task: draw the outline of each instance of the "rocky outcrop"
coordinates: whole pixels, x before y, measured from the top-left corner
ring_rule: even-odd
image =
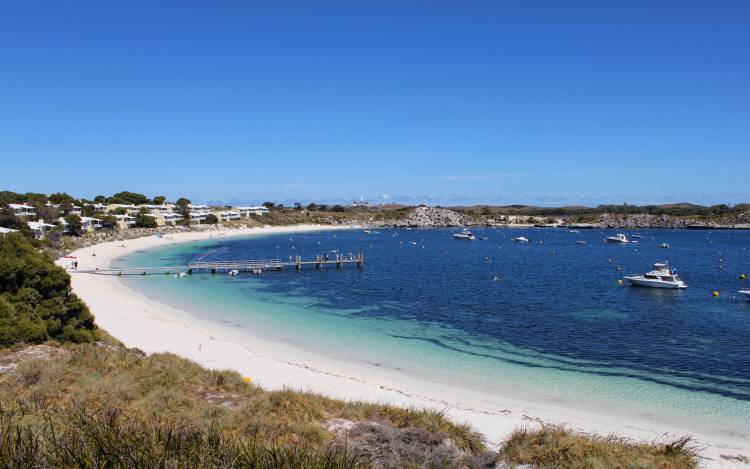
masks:
[[[383,226],[408,227],[447,227],[464,226],[476,224],[468,217],[460,213],[453,210],[435,207],[420,206],[413,209],[406,218],[387,222],[383,222],[377,223]]]

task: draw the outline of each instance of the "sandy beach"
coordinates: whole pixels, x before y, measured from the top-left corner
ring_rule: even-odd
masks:
[[[89,305],[99,326],[130,347],[136,347],[147,353],[171,352],[210,368],[232,369],[252,378],[254,383],[267,389],[289,388],[314,392],[341,399],[382,402],[402,406],[427,407],[443,410],[456,421],[467,422],[485,435],[490,445],[496,445],[515,428],[535,425],[539,422],[562,423],[578,430],[603,434],[614,433],[638,440],[654,441],[670,436],[692,435],[702,448],[703,467],[736,467],[738,463],[720,457],[743,455],[750,457],[750,442],[728,434],[704,434],[629,415],[608,415],[581,411],[550,402],[529,402],[438,383],[418,380],[398,372],[316,355],[289,345],[245,334],[225,325],[196,318],[186,312],[155,301],[125,286],[114,276],[72,273],[73,290]],[[247,236],[341,228],[326,226],[297,226],[180,233],[158,238],[154,236],[106,243],[74,251],[80,269],[105,268],[115,259],[135,251],[177,243],[233,236]],[[59,259],[58,265],[66,266],[71,260]]]

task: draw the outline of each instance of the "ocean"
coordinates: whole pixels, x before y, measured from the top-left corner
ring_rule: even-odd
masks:
[[[183,265],[196,260],[264,259],[364,253],[365,267],[290,270],[256,275],[194,274],[180,279],[165,275],[121,277],[126,285],[150,297],[243,332],[283,342],[313,353],[391,370],[422,379],[515,398],[547,402],[614,415],[637,416],[668,423],[750,437],[750,302],[736,296],[737,289],[750,289],[750,280],[739,279],[750,270],[750,231],[642,230],[625,232],[643,236],[635,243],[620,245],[603,242],[616,231],[586,230],[574,234],[563,228],[476,228],[477,241],[453,240],[454,229],[382,229],[366,234],[357,229],[209,240],[161,247],[133,253],[114,262],[118,267]],[[690,287],[681,291],[639,288],[617,283],[626,274],[642,274],[664,260],[677,270]],[[531,243],[512,242],[514,236],[526,236]]]

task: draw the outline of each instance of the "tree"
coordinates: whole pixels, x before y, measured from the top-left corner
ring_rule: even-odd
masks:
[[[49,201],[54,204],[61,204],[67,202],[73,203],[75,200],[74,198],[66,193],[61,193],[57,192],[59,193],[54,193],[49,196]]]
[[[68,231],[70,235],[75,236],[80,236],[83,232],[82,222],[80,217],[74,214],[70,214],[65,217],[65,220],[68,225]]]
[[[6,207],[2,207],[0,210],[0,227],[8,228],[10,229],[21,230],[24,226],[28,226],[20,218],[16,217],[14,213],[10,208]]]
[[[262,205],[270,210],[271,210],[275,207],[275,203],[267,201],[268,202],[264,202]]]
[[[331,209],[332,212],[343,212],[345,211],[344,207],[338,204],[335,204]]]
[[[143,213],[138,213],[135,218],[135,226],[141,228],[155,228],[158,226],[155,218],[150,216]]]
[[[94,205],[88,204],[83,206],[82,210],[82,214],[85,216],[90,217],[96,212],[96,209]]]
[[[328,205],[324,204],[322,204],[318,207],[319,211],[327,211],[328,209]]]
[[[51,223],[59,217],[59,211],[54,206],[46,205],[39,205],[35,207],[36,209],[37,219],[45,221]]]
[[[104,204],[106,201],[106,199],[104,195],[98,195],[94,198],[94,202],[101,204]]]
[[[295,202],[294,205],[295,210],[301,211],[303,208],[302,204],[299,202]]]
[[[94,318],[84,303],[71,291],[69,275],[61,268],[56,266],[48,256],[40,252],[25,238],[14,232],[0,239],[0,345],[9,345],[21,342],[38,343],[52,339],[56,340],[80,342],[91,342],[99,339],[99,332],[94,322]]]
[[[166,197],[164,196],[155,196],[153,200],[153,204],[157,205],[161,205],[166,201]]]
[[[184,198],[179,198],[176,202],[176,209],[177,213],[184,217],[178,222],[182,225],[189,226],[191,221],[190,212],[190,208],[191,200]]]
[[[309,203],[311,204],[308,204],[307,209],[309,211],[313,211],[317,209],[318,208],[317,204],[313,203]]]
[[[116,227],[118,220],[115,216],[106,214],[102,214],[104,215],[99,215],[97,218],[101,221],[102,225],[103,228],[112,229]]]
[[[148,203],[152,200],[142,194],[126,191],[115,193],[109,200],[110,203],[118,203],[139,205]]]
[[[204,222],[207,224],[217,224],[219,220],[218,219],[216,215],[212,214],[208,214],[205,218]]]

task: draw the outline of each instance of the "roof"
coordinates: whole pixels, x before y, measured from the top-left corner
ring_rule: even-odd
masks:
[[[56,226],[56,225],[44,223],[42,222],[28,221],[30,222],[27,222],[28,227],[33,230],[42,229],[46,227],[52,228]]]
[[[0,227],[0,233],[5,234],[12,232],[18,232],[18,230],[2,227]]]
[[[8,204],[9,207],[14,209],[19,208],[20,208],[35,209],[33,208],[35,207],[24,204]]]

